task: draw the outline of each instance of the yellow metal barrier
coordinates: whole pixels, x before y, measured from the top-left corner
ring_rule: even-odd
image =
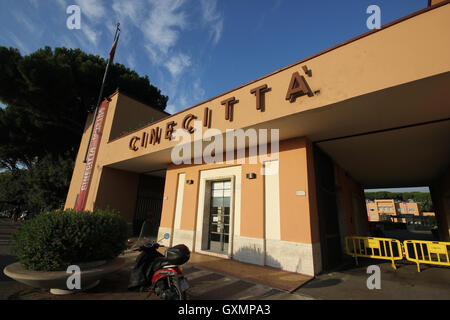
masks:
[[[377,259],[389,260],[392,261],[392,265],[395,270],[397,269],[394,261],[403,259],[403,254],[402,245],[400,241],[396,239],[386,238],[365,237],[355,236],[345,236],[346,249],[346,253],[354,257],[357,265],[358,265],[358,257],[372,258]]]
[[[425,241],[411,240],[407,240],[403,242],[404,246],[404,253],[407,260],[415,262],[417,264],[418,272],[420,272],[420,263],[425,264],[432,264],[437,265],[450,266],[449,254],[450,246],[450,242],[441,242]]]

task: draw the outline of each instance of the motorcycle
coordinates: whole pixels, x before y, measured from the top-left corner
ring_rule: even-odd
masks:
[[[162,239],[156,242],[152,241],[147,243],[135,250],[142,253],[137,257],[135,265],[131,273],[128,289],[133,290],[147,291],[155,294],[163,300],[186,300],[186,291],[189,287],[189,282],[184,276],[180,267],[188,261],[190,257],[190,252],[187,246],[181,244],[167,249],[164,255],[157,251],[159,248],[165,246],[158,244]],[[165,234],[163,239],[169,239],[169,234]]]
[[[22,213],[18,219],[19,221],[23,222],[29,218],[29,213],[30,212],[26,211]]]

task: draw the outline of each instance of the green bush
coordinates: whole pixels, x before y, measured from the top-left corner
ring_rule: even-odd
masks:
[[[93,212],[76,212],[72,210],[63,211],[59,210],[40,214],[36,217],[25,222],[21,228],[14,234],[12,252],[17,255],[20,262],[26,269],[38,271],[54,271],[65,270],[70,265],[87,262],[113,259],[126,249],[127,237],[127,223],[121,216],[109,210],[97,210]]]

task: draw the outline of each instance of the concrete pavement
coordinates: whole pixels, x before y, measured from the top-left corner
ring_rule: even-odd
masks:
[[[0,277],[0,300],[153,300],[159,298],[147,293],[131,292],[127,291],[129,276],[137,254],[126,255],[127,263],[123,269],[104,278],[98,286],[86,292],[63,296],[53,295],[43,290],[32,288],[17,282],[3,275],[3,268],[10,263],[16,262],[17,258],[9,253],[10,237],[17,227],[7,219],[0,218],[0,267],[2,271]],[[263,285],[248,282],[188,265],[184,265],[183,270],[192,287],[188,291],[188,299],[195,300],[264,300],[268,299],[279,300],[308,300],[312,298],[299,295],[295,295]]]
[[[358,268],[350,258],[347,266],[333,272],[329,272],[318,276],[313,280],[291,294],[287,292],[203,269],[198,266],[187,265],[183,266],[183,270],[191,285],[188,294],[189,299],[194,300],[302,300],[318,299],[375,300],[381,299],[388,300],[392,299],[401,300],[417,299],[422,300],[450,300],[450,268],[423,265],[421,274],[417,272],[416,265],[411,263],[397,263],[398,270],[393,270],[389,262],[385,263],[378,260],[369,260],[361,259]],[[159,299],[146,293],[127,292],[127,288],[130,271],[133,266],[136,255],[128,255],[128,262],[126,267],[102,280],[99,286],[86,292],[65,296],[56,296],[44,291],[28,287],[7,277],[1,271],[0,278],[0,300],[147,300]],[[7,219],[0,218],[0,267],[2,271],[5,266],[16,261],[16,257],[9,253],[10,237],[16,227]],[[378,264],[381,270],[381,289],[368,290],[366,283],[367,279],[370,275],[366,273],[367,265]]]
[[[350,259],[347,266],[339,270],[333,272],[329,272],[318,276],[312,281],[294,292],[296,294],[301,294],[311,296],[317,299],[376,300],[450,300],[450,268],[437,266],[425,265],[421,265],[422,272],[418,273],[416,264],[408,262],[396,262],[397,270],[393,269],[391,263],[380,260],[368,259],[359,259],[359,266],[356,266]],[[367,286],[367,280],[371,274],[366,273],[368,265],[379,265],[381,272],[381,289],[368,290]]]

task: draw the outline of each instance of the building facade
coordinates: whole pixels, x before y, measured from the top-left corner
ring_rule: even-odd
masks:
[[[383,216],[389,216],[391,220],[394,220],[394,222],[407,222],[406,216],[435,216],[434,212],[420,212],[417,202],[405,202],[395,201],[392,199],[384,199],[382,200],[376,200],[372,202],[366,202],[368,217],[369,221],[372,222],[383,221]]]
[[[155,235],[170,234],[167,245],[183,243],[195,252],[311,275],[327,270],[339,263],[344,251],[344,238],[348,235],[368,235],[368,222],[363,189],[367,188],[429,185],[437,211],[441,239],[449,241],[450,202],[450,172],[449,163],[450,109],[450,44],[445,30],[450,30],[450,3],[444,1],[255,80],[173,115],[158,112],[118,92],[103,102],[96,120],[86,163],[83,162],[93,121],[92,114],[87,120],[65,206],[83,211],[109,207],[118,210],[138,231],[143,221],[150,221]],[[404,147],[412,140],[420,145],[423,155],[406,159]],[[389,160],[371,152],[373,146],[384,149],[390,155]],[[134,129],[145,120],[149,125]]]

